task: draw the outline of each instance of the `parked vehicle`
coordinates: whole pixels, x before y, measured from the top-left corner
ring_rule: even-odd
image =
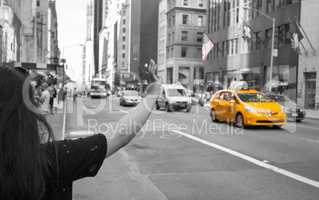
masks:
[[[187,95],[186,89],[183,86],[175,84],[163,84],[162,86],[162,90],[161,95],[157,98],[156,103],[156,109],[165,109],[169,112],[171,112],[176,110],[185,109],[187,113],[191,111],[192,103],[191,97]]]
[[[300,107],[302,106],[299,106],[292,100],[288,97],[283,95],[277,94],[267,94],[267,98],[268,97],[275,101],[279,103],[283,106],[286,113],[288,119],[293,121],[300,122],[305,119],[306,114],[305,110]]]
[[[129,105],[134,106],[140,103],[142,99],[139,95],[137,91],[135,90],[123,90],[125,91],[121,91],[120,101],[120,105],[123,106],[127,106]]]
[[[110,89],[109,85],[105,79],[95,78],[93,78],[91,82],[91,87],[88,94],[92,98],[97,98],[106,97],[110,95]]]
[[[221,90],[216,93],[213,96],[210,103],[211,113],[210,112],[212,121],[222,121],[232,123],[241,128],[244,128],[248,126],[266,126],[281,127],[286,124],[286,114],[282,106],[278,103],[269,98],[263,94],[255,90]]]

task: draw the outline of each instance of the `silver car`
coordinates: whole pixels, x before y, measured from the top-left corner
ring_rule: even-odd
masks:
[[[292,120],[297,122],[301,122],[305,118],[306,114],[305,110],[299,106],[292,100],[286,96],[278,94],[267,94],[268,97],[282,105],[287,115],[288,120]]]
[[[120,105],[123,106],[130,106],[128,105],[134,106],[141,102],[142,98],[141,98],[136,90],[125,90],[121,92],[120,101]]]

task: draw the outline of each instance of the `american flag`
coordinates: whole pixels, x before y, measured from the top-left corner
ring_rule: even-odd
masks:
[[[205,33],[203,36],[202,54],[202,60],[204,61],[206,60],[209,53],[213,48],[214,46],[214,44]]]

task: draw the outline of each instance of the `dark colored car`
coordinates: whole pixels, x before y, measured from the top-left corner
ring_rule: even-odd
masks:
[[[305,118],[306,114],[305,110],[299,106],[292,100],[286,96],[278,94],[267,94],[268,97],[282,105],[287,115],[288,120],[292,120],[297,122],[301,122]]]

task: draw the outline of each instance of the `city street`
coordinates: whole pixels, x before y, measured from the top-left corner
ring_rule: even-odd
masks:
[[[96,178],[87,178],[74,183],[74,199],[146,199],[196,199],[255,200],[284,199],[289,200],[318,199],[319,193],[319,125],[317,120],[308,119],[297,125],[291,122],[282,129],[262,128],[251,128],[244,130],[222,123],[214,123],[210,120],[208,108],[204,107],[193,106],[192,112],[188,113],[181,111],[169,113],[165,111],[155,111],[145,127],[133,141],[128,146],[105,161]],[[89,135],[95,132],[105,133],[109,138],[116,127],[116,123],[131,107],[119,107],[118,98],[112,97],[108,99],[91,99],[83,97],[78,99],[77,105],[86,104],[86,109],[78,109],[73,102],[69,101],[66,128],[66,137],[72,138]],[[92,109],[98,105],[103,109]]]

